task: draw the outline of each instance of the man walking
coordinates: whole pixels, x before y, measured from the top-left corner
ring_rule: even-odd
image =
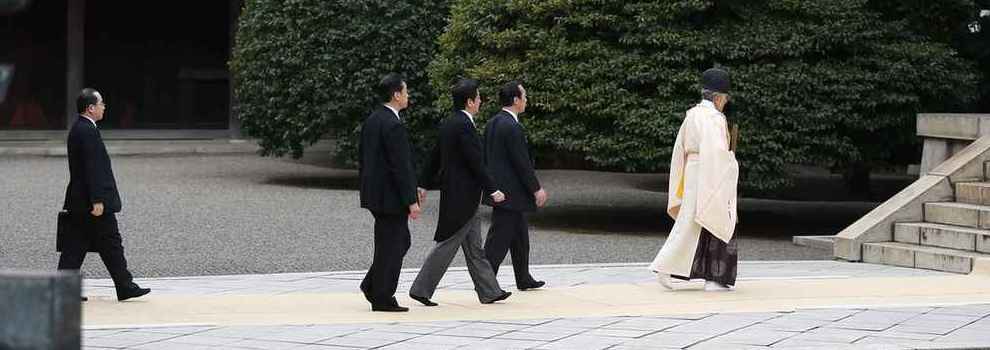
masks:
[[[362,124],[359,154],[360,199],[362,208],[368,209],[374,217],[374,252],[373,263],[360,286],[373,311],[394,312],[407,312],[408,308],[400,306],[394,297],[403,259],[411,244],[408,219],[417,219],[421,211],[417,194],[416,180],[407,131],[398,112],[408,107],[408,89],[402,76],[392,73],[385,76],[379,84],[380,99],[384,104],[376,109]]]
[[[473,119],[480,109],[481,101],[478,81],[471,79],[462,79],[452,89],[454,112],[441,123],[439,134],[439,140],[432,154],[431,160],[421,176],[422,187],[431,188],[439,171],[441,193],[438,225],[434,239],[437,243],[428,255],[409,292],[410,297],[427,306],[437,306],[431,299],[438,284],[447,270],[459,247],[463,250],[469,273],[481,303],[488,304],[508,298],[512,294],[501,289],[490,264],[484,255],[480,230],[481,224],[477,212],[482,196],[489,196],[497,204],[504,200],[504,194],[496,189],[493,181],[484,166],[482,145]],[[425,190],[421,188],[421,192],[425,199]]]
[[[68,134],[67,145],[70,179],[66,192],[63,208],[69,212],[70,226],[69,234],[65,238],[58,264],[58,270],[79,270],[88,251],[93,247],[98,252],[114,283],[118,300],[122,301],[148,294],[150,289],[140,287],[133,282],[133,276],[128,270],[116,215],[123,208],[108,154],[96,123],[103,119],[106,106],[100,93],[93,89],[87,88],[82,90],[77,99],[77,111],[81,114]]]
[[[541,186],[535,174],[534,165],[530,156],[524,128],[519,121],[519,115],[525,111],[528,101],[525,89],[519,81],[513,81],[504,85],[499,92],[499,101],[503,108],[486,124],[486,160],[497,187],[507,196],[503,203],[495,203],[490,198],[485,198],[486,205],[493,206],[492,223],[485,242],[486,256],[496,274],[508,251],[511,251],[512,263],[515,275],[516,286],[520,290],[541,288],[546,282],[535,280],[529,272],[529,242],[528,225],[524,213],[534,211],[539,207],[543,207],[547,200],[547,193]]]

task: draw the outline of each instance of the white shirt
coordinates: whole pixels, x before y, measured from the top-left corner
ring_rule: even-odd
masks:
[[[91,122],[94,126],[98,128],[96,123],[97,122],[87,116],[81,114],[81,116],[85,118]]]
[[[399,119],[401,122],[401,118],[399,116],[399,111],[390,106],[386,104],[384,106],[391,110],[396,115],[397,119]]]
[[[476,126],[476,124],[473,118],[473,115],[469,112],[465,110],[462,110],[462,112],[468,116],[472,124]]]
[[[476,126],[475,122],[471,113],[465,110],[461,110],[462,112],[468,116],[472,124]],[[489,194],[490,196],[494,196],[495,194],[499,192],[498,190]]]
[[[519,123],[518,117],[513,111],[504,108],[503,111],[505,111],[509,113],[514,118],[517,123]]]
[[[699,104],[699,106],[710,108],[716,111],[719,115],[723,115],[724,116],[722,112],[717,109],[716,105],[712,101],[706,100],[703,99]]]

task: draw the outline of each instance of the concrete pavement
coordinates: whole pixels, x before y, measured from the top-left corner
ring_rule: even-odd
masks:
[[[742,262],[736,291],[715,293],[694,290],[695,285],[685,285],[686,290],[667,291],[655,283],[645,264],[605,264],[534,266],[534,275],[549,281],[547,289],[514,293],[506,302],[481,306],[471,288],[468,275],[461,267],[449,271],[434,299],[441,306],[427,308],[405,297],[416,270],[403,272],[397,298],[413,310],[403,314],[372,313],[357,290],[362,271],[145,279],[138,282],[156,290],[148,297],[124,303],[113,302],[109,280],[86,280],[85,292],[92,300],[84,305],[85,343],[87,348],[153,349],[221,348],[242,349],[326,349],[357,348],[420,349],[482,348],[583,349],[711,348],[726,349],[813,348],[888,349],[974,347],[990,347],[990,275],[959,275],[875,265],[822,261],[790,261],[782,262]],[[512,290],[510,273],[501,275],[503,288]]]

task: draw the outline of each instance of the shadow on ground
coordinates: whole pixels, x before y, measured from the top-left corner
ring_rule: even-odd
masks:
[[[629,174],[554,170],[542,173],[541,178],[553,196],[558,195],[551,206],[528,216],[530,224],[542,229],[584,233],[605,234],[662,235],[669,232],[674,222],[666,213],[664,194],[666,187],[666,176],[661,174]],[[763,199],[743,198],[740,203],[738,234],[751,237],[767,237],[782,238],[797,235],[828,235],[837,233],[877,206],[880,201],[861,201],[843,194],[841,177],[817,175],[796,179],[796,185],[787,199]],[[310,189],[357,191],[359,184],[358,173],[353,170],[332,169],[328,175],[282,176],[268,178],[264,184]],[[875,179],[877,192],[889,197],[911,182],[909,177],[895,176]],[[603,196],[616,198],[631,190],[633,194],[620,204],[598,201]],[[488,215],[488,210],[482,210],[483,215]]]
[[[267,180],[265,184],[270,185],[283,186],[310,189],[340,190],[358,190],[359,180],[356,175],[345,174],[338,176],[296,176],[274,177]]]
[[[543,229],[590,233],[638,234],[649,235],[666,235],[673,225],[673,220],[660,208],[585,208],[565,207],[552,207],[528,217],[530,224]],[[784,211],[778,210],[778,206],[786,206],[786,203],[781,203],[762,210],[741,210],[739,216],[742,220],[737,227],[737,234],[749,237],[789,237],[795,235],[830,235],[838,232],[871,210],[874,205],[870,203],[855,204],[839,206],[810,207]]]

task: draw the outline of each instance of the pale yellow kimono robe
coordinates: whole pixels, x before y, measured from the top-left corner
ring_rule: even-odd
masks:
[[[736,221],[736,191],[738,179],[738,164],[733,153],[729,149],[729,140],[725,116],[709,101],[703,101],[688,111],[679,131],[673,148],[668,189],[668,214],[675,219],[675,223],[665,243],[650,266],[651,271],[673,275],[690,276],[701,231],[705,228],[721,241],[727,242],[733,237]]]

